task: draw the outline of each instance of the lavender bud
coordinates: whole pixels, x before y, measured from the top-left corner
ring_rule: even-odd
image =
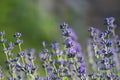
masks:
[[[73,46],[73,40],[71,38],[67,38],[65,42],[66,48],[69,48]]]
[[[10,42],[7,47],[8,50],[12,50],[14,47],[13,48],[13,44],[14,43]]]
[[[88,30],[88,31],[93,32],[95,29],[96,28],[90,27]]]
[[[57,64],[60,65],[64,64],[64,60],[59,60],[58,59]]]
[[[29,56],[33,56],[35,52],[35,49],[30,49],[27,54]]]
[[[105,51],[107,50],[103,49],[100,51],[105,54],[107,52]]]
[[[18,39],[15,43],[15,45],[21,45],[23,42],[23,40]]]
[[[81,65],[82,66],[79,66],[77,70],[78,72],[79,73],[84,74],[85,72],[85,66]]]
[[[105,64],[109,62],[108,58],[103,58],[101,61],[101,63]]]
[[[43,63],[46,59],[46,56],[44,54],[40,53],[39,52],[39,57]]]
[[[32,65],[33,64],[27,64],[26,63],[25,68],[28,72],[30,72]]]
[[[49,66],[46,68],[48,73],[49,72],[50,72],[54,70],[55,69],[51,66]]]
[[[108,25],[114,24],[113,23],[115,20],[115,18],[111,17],[109,18],[105,18],[104,21],[105,23],[103,24]]]
[[[50,64],[52,64],[56,62],[54,60],[50,60]]]
[[[60,25],[60,29],[66,29],[64,28],[68,27],[68,23],[67,25],[64,21],[64,23]]]
[[[90,77],[91,77],[95,74],[91,73],[87,75],[89,76]]]
[[[4,43],[8,40],[5,39],[2,39],[1,38],[0,43]]]
[[[106,40],[106,45],[107,47],[111,47],[112,45],[112,41],[110,41]]]
[[[44,40],[42,43],[43,48],[44,47],[46,47],[46,44]]]
[[[104,68],[107,70],[113,69],[112,68],[116,65],[113,63],[109,64]]]
[[[9,50],[6,48],[4,48],[3,51],[3,53],[8,53]]]
[[[31,73],[32,74],[34,74],[35,70],[39,69],[38,68],[38,66],[36,65],[32,68]]]
[[[43,52],[44,53],[48,53],[50,51],[48,49],[44,49]]]
[[[57,42],[52,42],[50,45],[50,47],[54,49],[55,50],[57,50],[59,47],[59,43]]]
[[[31,56],[28,58],[30,61],[35,59],[35,56]]]
[[[107,34],[103,32],[102,31],[99,35],[99,38],[102,38],[106,37]]]
[[[23,71],[24,71],[23,68],[24,67],[26,67],[24,65],[20,64],[16,64],[16,69],[18,72]]]
[[[9,64],[11,68],[13,68],[17,65],[13,63],[14,64]]]
[[[10,60],[6,60],[5,63],[9,64],[13,61]]]
[[[120,49],[120,40],[119,41],[118,39],[117,44]]]
[[[82,55],[82,54],[79,53],[75,56],[77,57],[77,61],[81,63],[85,62],[84,61],[84,59]]]
[[[15,38],[20,38],[21,37],[21,33],[17,32],[13,35]]]
[[[4,77],[4,75],[0,75],[0,79],[3,79]]]
[[[13,62],[16,62],[20,60],[20,59],[21,58],[17,57],[13,59]]]
[[[0,36],[6,35],[5,34],[4,30],[3,32],[0,32]]]
[[[25,56],[25,51],[20,52],[18,53],[18,57],[21,56]]]
[[[69,37],[71,32],[68,28],[67,30],[62,30],[62,35],[68,37]]]
[[[2,67],[0,65],[0,79],[3,79],[4,77],[4,75],[2,73]]]
[[[69,48],[67,51],[68,58],[75,57],[76,52],[77,53],[75,49],[73,48]]]
[[[22,79],[23,75],[22,74],[18,74],[20,75],[17,75],[17,77],[19,80]]]

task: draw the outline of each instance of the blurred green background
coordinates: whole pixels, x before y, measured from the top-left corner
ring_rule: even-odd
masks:
[[[78,42],[80,42],[82,46],[84,55],[86,52],[86,40],[89,36],[88,37],[89,33],[88,34],[87,29],[89,26],[98,27],[102,30],[104,29],[103,24],[103,18],[113,16],[111,17],[115,17],[117,19],[116,22],[119,27],[120,19],[120,10],[119,6],[120,0],[0,0],[0,31],[5,31],[6,33],[6,37],[8,42],[12,40],[14,40],[13,39],[12,35],[16,32],[21,32],[22,34],[22,39],[24,40],[24,44],[21,46],[24,48],[34,48],[38,51],[36,51],[36,56],[41,47],[41,42],[43,41],[47,41],[45,42],[49,43],[52,41],[61,41],[61,36],[59,28],[59,24],[66,22],[74,29],[79,38]],[[0,64],[4,64],[5,57],[3,57],[4,55],[3,53],[0,57]],[[116,33],[120,33],[118,32],[120,28],[118,28]],[[2,51],[2,49],[0,46],[0,51]]]

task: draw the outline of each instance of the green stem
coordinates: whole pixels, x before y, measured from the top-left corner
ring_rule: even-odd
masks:
[[[8,66],[10,71],[8,72],[10,73],[13,79],[14,80],[14,74],[11,69],[9,63]],[[6,57],[7,61],[9,60],[8,53],[9,52],[5,52]],[[2,43],[4,50],[6,48],[5,43]],[[0,38],[3,39],[3,36]],[[11,73],[12,73],[13,74],[11,74]]]
[[[22,52],[22,49],[20,44],[17,46],[19,47],[19,51]],[[22,63],[25,64],[23,57],[24,56],[20,56],[22,60]]]
[[[46,77],[48,75],[46,67],[45,68]],[[46,60],[45,63],[46,65]]]

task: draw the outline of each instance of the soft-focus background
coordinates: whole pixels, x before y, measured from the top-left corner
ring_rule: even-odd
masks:
[[[37,50],[36,52],[36,56],[37,55],[37,51],[41,49],[41,42],[43,41],[47,41],[45,42],[49,43],[52,41],[61,41],[61,36],[59,28],[59,25],[64,22],[67,22],[74,30],[78,36],[79,38],[78,42],[80,42],[82,46],[83,53],[85,54],[86,52],[86,42],[89,35],[87,31],[88,27],[90,26],[97,27],[101,30],[104,30],[105,27],[103,27],[103,18],[108,17],[114,17],[116,18],[116,22],[114,22],[118,25],[117,32],[118,33],[119,33],[120,27],[120,10],[119,6],[120,4],[120,0],[0,0],[0,31],[5,31],[6,33],[7,40],[8,42],[12,40],[14,40],[13,39],[12,35],[16,32],[21,32],[22,34],[22,39],[24,40],[24,44],[21,46],[24,48],[34,48]],[[5,57],[3,57],[4,55],[3,53],[0,57],[0,64],[4,64]],[[2,51],[1,48],[0,46],[0,51]]]

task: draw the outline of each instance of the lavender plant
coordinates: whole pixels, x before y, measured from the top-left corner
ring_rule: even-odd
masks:
[[[115,33],[115,31],[116,25],[113,23],[115,19],[112,17],[108,18],[105,18],[105,22],[104,25],[107,29],[105,31],[101,31],[95,28],[91,27],[87,30],[90,32],[90,38],[88,41],[88,46],[87,50],[88,50],[89,61],[92,66],[92,70],[91,73],[88,73],[86,68],[86,63],[84,57],[82,53],[80,44],[77,42],[78,40],[76,35],[74,31],[71,29],[67,23],[64,23],[60,25],[61,32],[63,39],[63,44],[61,44],[55,41],[50,44],[47,44],[44,40],[42,44],[43,48],[38,54],[40,59],[42,68],[45,70],[45,77],[42,76],[37,73],[39,73],[38,69],[39,67],[35,62],[36,57],[35,56],[35,50],[33,49],[22,49],[23,40],[21,38],[21,33],[17,32],[12,36],[16,39],[16,42],[9,42],[7,45],[5,37],[5,32],[0,32],[0,38],[1,36],[0,43],[2,44],[3,48],[2,53],[4,53],[6,57],[6,59],[5,63],[7,68],[8,74],[3,76],[2,71],[2,67],[0,67],[0,80],[5,80],[3,79],[12,80],[120,80],[120,63],[119,59],[120,47],[120,41]],[[13,52],[15,46],[18,47],[18,52],[17,56],[14,56]]]
[[[98,75],[95,75],[90,76],[92,80],[93,78],[94,80],[94,76],[96,79],[104,80],[106,79],[109,80],[119,80],[120,78],[117,76],[120,75],[120,70],[119,66],[120,67],[118,55],[119,55],[119,48],[118,46],[119,42],[118,37],[115,33],[115,31],[116,25],[113,23],[115,19],[112,17],[109,18],[105,18],[104,24],[107,29],[108,30],[103,31],[103,32],[98,30],[98,29],[91,27],[90,26],[89,30],[91,34],[90,35],[91,39],[89,41],[89,45],[88,47],[91,52],[93,52],[90,54],[95,54],[91,57],[94,57],[94,60],[96,64],[95,66],[93,61],[93,65],[96,70],[95,70],[96,72],[94,73]]]

